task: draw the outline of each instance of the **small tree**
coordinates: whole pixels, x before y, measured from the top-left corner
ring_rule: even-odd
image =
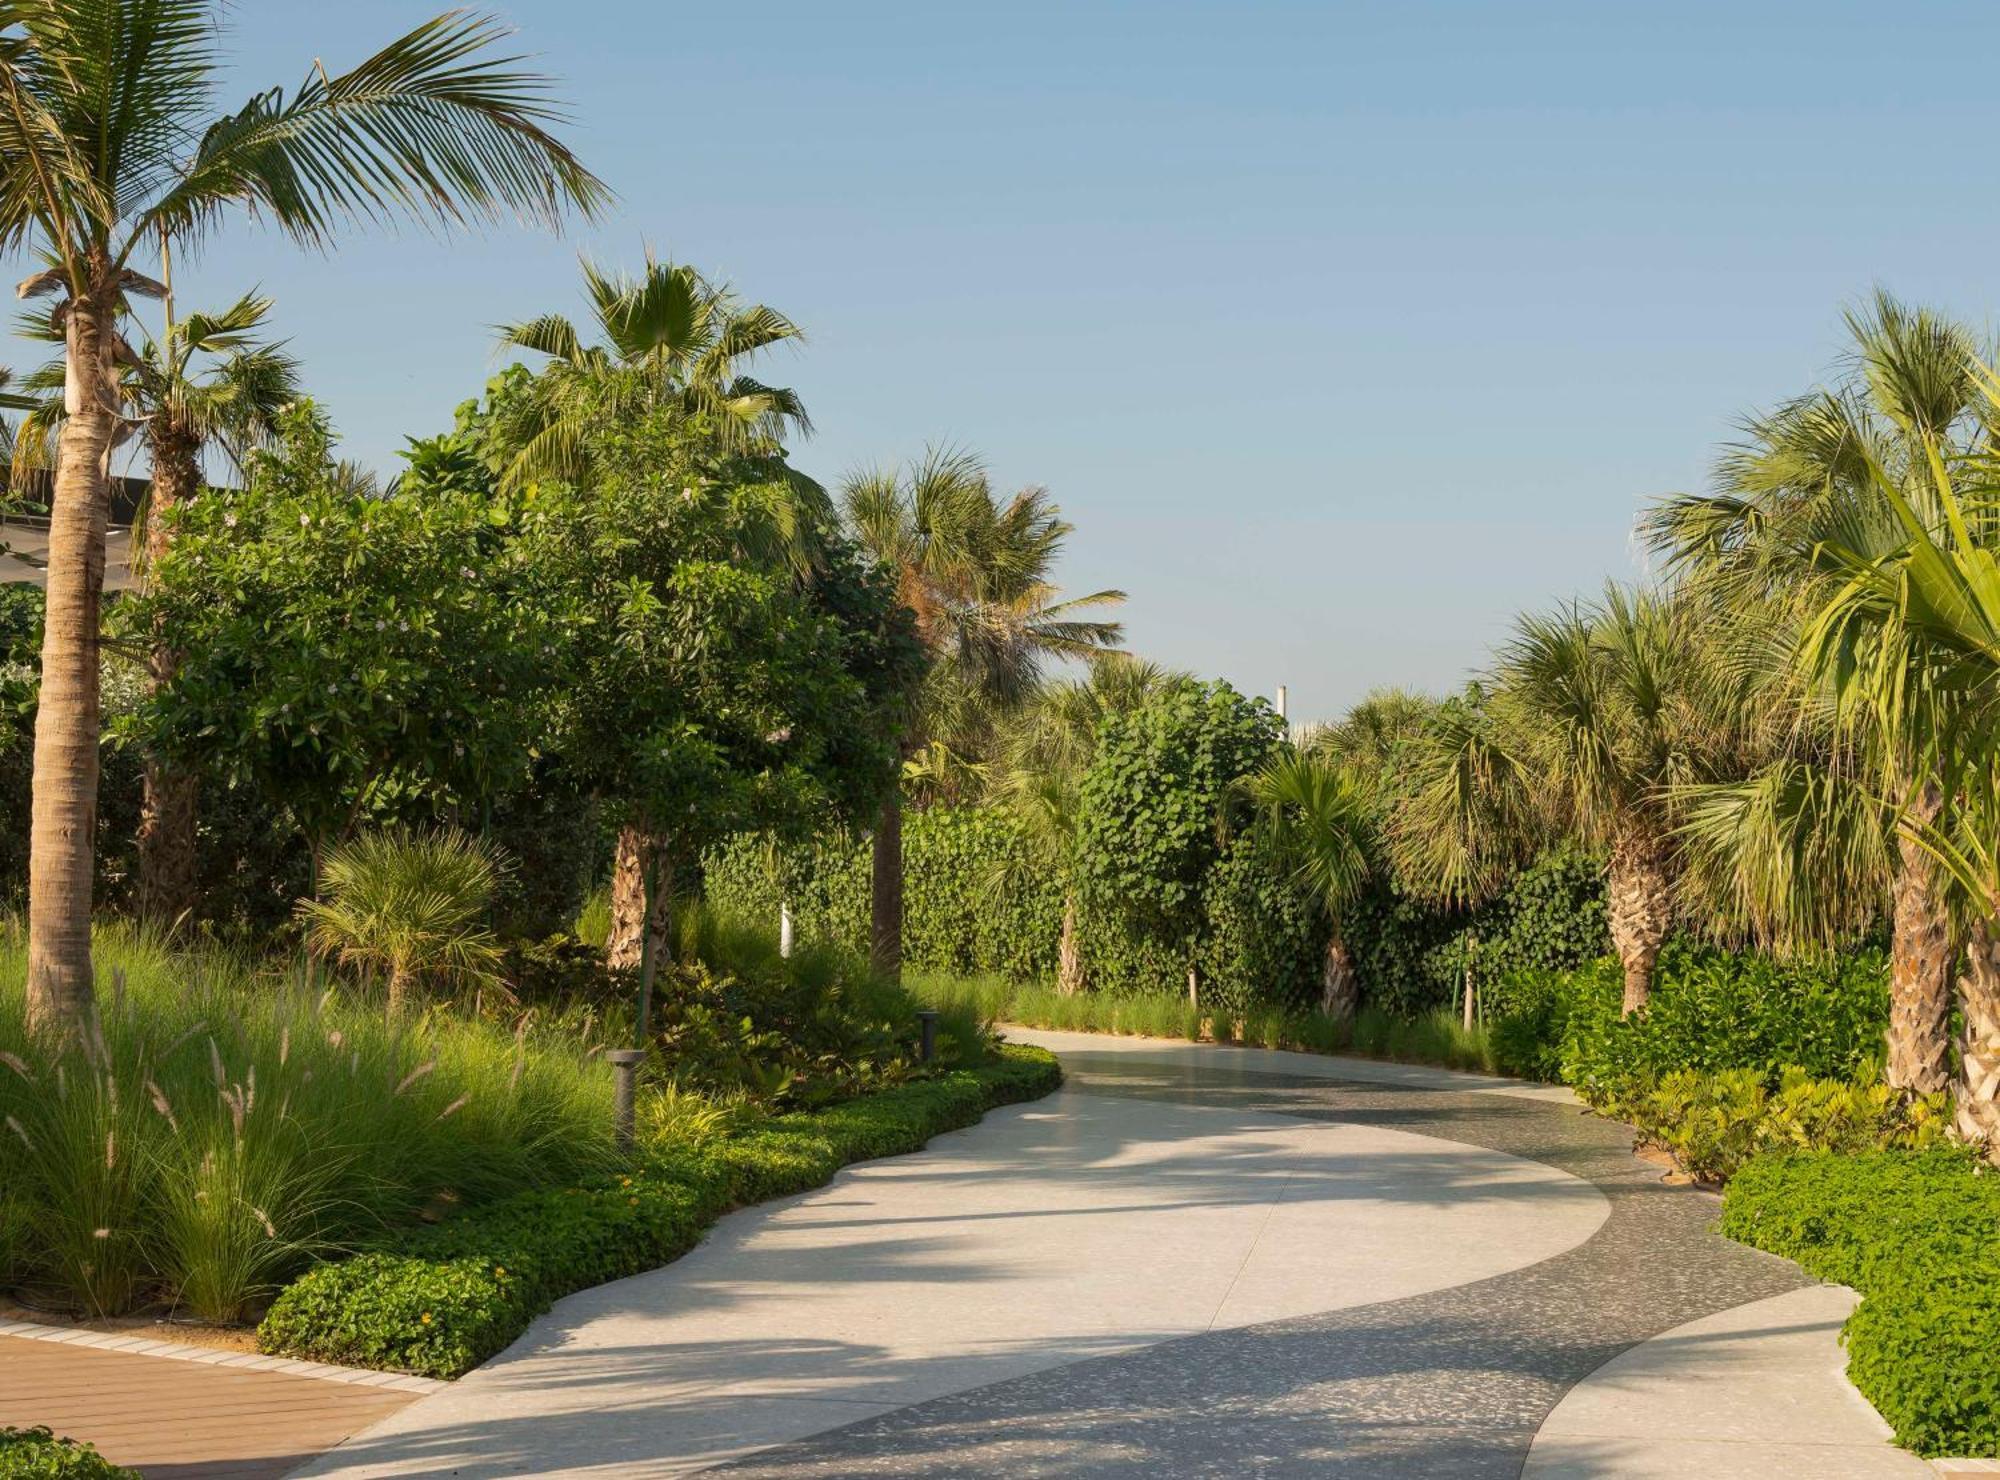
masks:
[[[1321,983],[1321,1011],[1336,1017],[1350,1017],[1358,1004],[1359,982],[1341,919],[1371,877],[1371,853],[1375,839],[1376,808],[1367,788],[1357,779],[1322,757],[1285,749],[1248,780],[1249,794],[1263,812],[1264,824],[1296,880],[1316,902],[1329,924]]]
[[[1263,700],[1248,700],[1226,683],[1174,683],[1127,714],[1107,718],[1080,792],[1077,861],[1085,890],[1095,906],[1124,920],[1130,930],[1185,961],[1190,1000],[1199,1003],[1198,964],[1205,921],[1204,886],[1229,834],[1249,819],[1250,803],[1240,783],[1272,760],[1283,744],[1282,723]]]

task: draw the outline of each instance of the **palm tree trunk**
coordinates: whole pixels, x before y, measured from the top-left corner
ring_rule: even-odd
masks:
[[[659,845],[649,828],[639,823],[626,823],[617,833],[611,889],[611,919],[606,945],[606,964],[613,969],[628,970],[640,966],[647,919],[647,897],[645,870],[650,856]]]
[[[1628,1016],[1644,1007],[1649,996],[1653,972],[1671,920],[1672,893],[1664,846],[1649,831],[1636,827],[1625,830],[1614,840],[1607,870],[1607,912],[1610,937],[1624,971],[1623,1013]]]
[[[1083,989],[1085,982],[1083,963],[1081,958],[1076,905],[1073,896],[1065,896],[1059,951],[1057,987],[1062,996],[1075,996]]]
[[[1989,1160],[2000,1159],[2000,920],[1988,918],[1972,928],[1964,971],[1959,976],[1959,1001],[1963,1019],[1963,1036],[1960,1043],[1961,1074],[1957,1092],[1956,1128],[1962,1137],[1983,1147]]]
[[[52,506],[40,694],[35,726],[30,842],[26,1018],[36,1032],[81,1022],[93,998],[91,918],[100,734],[99,633],[108,491],[108,462],[116,434],[109,306],[88,293],[70,299],[66,321],[65,413]]]
[[[1358,975],[1352,953],[1337,926],[1329,935],[1322,966],[1322,993],[1321,1012],[1330,1017],[1344,1020],[1353,1016],[1358,1006],[1359,988]]]
[[[393,1020],[400,1016],[406,1004],[411,973],[402,961],[393,961],[390,966],[387,982],[387,1000],[386,1009],[388,1017]]]
[[[903,877],[901,838],[901,787],[895,787],[884,797],[872,845],[870,966],[877,976],[900,984],[902,963]]]
[[[141,812],[137,833],[138,911],[142,918],[167,925],[181,918],[195,904],[196,836],[198,779],[195,772],[151,751],[143,763]],[[170,427],[156,424],[149,440],[153,464],[141,580],[150,581],[150,571],[169,548],[171,515],[197,493],[199,473],[194,440]],[[180,652],[156,630],[148,658],[150,690],[155,693],[171,682],[179,666]]]
[[[1948,1087],[1953,953],[1952,929],[1941,896],[1936,859],[1905,830],[1898,838],[1900,866],[1892,888],[1891,989],[1886,1080],[1891,1087],[1918,1095],[1934,1094]],[[1936,785],[1928,785],[1908,804],[1908,815],[1919,826],[1933,822],[1942,804]]]
[[[1476,983],[1474,963],[1477,945],[1477,936],[1468,932],[1466,939],[1463,973],[1462,1027],[1467,1034],[1473,1030],[1476,1018]],[[1631,1012],[1629,980],[1626,1011]]]

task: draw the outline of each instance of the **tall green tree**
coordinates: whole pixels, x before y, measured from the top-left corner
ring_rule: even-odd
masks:
[[[552,224],[572,205],[592,209],[607,197],[603,186],[549,130],[559,120],[545,79],[493,51],[504,30],[487,17],[453,11],[419,26],[344,74],[313,64],[296,90],[265,89],[234,112],[216,113],[223,10],[205,0],[12,0],[0,10],[0,246],[41,250],[54,264],[21,284],[22,296],[59,295],[54,315],[65,336],[64,422],[57,456],[31,828],[28,1013],[39,1029],[80,1020],[92,996],[91,884],[99,735],[98,648],[110,455],[121,423],[118,364],[136,357],[117,331],[120,304],[129,296],[164,297],[164,285],[143,271],[166,248],[190,256],[238,209],[311,246],[329,245],[341,226],[401,216],[442,225],[515,213]]]
[[[1379,814],[1369,785],[1320,754],[1285,748],[1249,779],[1249,793],[1260,809],[1282,859],[1290,863],[1297,883],[1313,898],[1327,919],[1328,936],[1321,976],[1321,1010],[1333,1017],[1351,1017],[1359,1003],[1360,982],[1341,921],[1372,877]]]
[[[1118,647],[1123,628],[1092,614],[1123,602],[1125,593],[1110,589],[1065,599],[1053,582],[1054,567],[1072,529],[1044,488],[1026,488],[1003,502],[995,494],[982,464],[970,453],[935,448],[907,471],[878,470],[848,479],[841,492],[849,525],[874,560],[893,575],[899,600],[911,613],[931,662],[922,687],[909,694],[900,745],[906,760],[936,740],[974,732],[990,737],[995,716],[1014,711],[1035,689],[1053,660],[1083,659]],[[898,790],[885,798],[873,833],[871,961],[878,974],[899,979],[902,953],[901,795]]]

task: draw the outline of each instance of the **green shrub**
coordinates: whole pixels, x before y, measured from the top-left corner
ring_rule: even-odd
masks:
[[[1844,1331],[1851,1378],[1894,1428],[1899,1441],[1920,1455],[2000,1453],[2000,1370],[1991,1359],[2000,1337],[2000,1179],[1963,1147],[1936,1146],[1924,1151],[1877,1151],[1858,1155],[1798,1154],[1761,1157],[1744,1167],[1725,1190],[1722,1230],[1731,1237],[1795,1260],[1819,1278],[1852,1285],[1865,1297]]]
[[[48,1428],[0,1428],[0,1480],[140,1480],[138,1471],[108,1463],[92,1446],[72,1439],[55,1437]]]
[[[850,1162],[913,1151],[937,1134],[972,1123],[990,1107],[1045,1095],[1061,1081],[1053,1055],[1026,1048],[1006,1048],[992,1064],[949,1072],[820,1110],[782,1115],[719,1137],[649,1140],[636,1170],[565,1188],[528,1193],[401,1239],[395,1248],[313,1269],[282,1293],[258,1330],[264,1352],[450,1378],[457,1376],[504,1347],[555,1299],[569,1292],[660,1266],[692,1247],[708,1224],[731,1207],[817,1187]]]

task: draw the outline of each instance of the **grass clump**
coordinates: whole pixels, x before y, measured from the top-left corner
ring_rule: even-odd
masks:
[[[299,1270],[426,1216],[588,1176],[611,1164],[609,1070],[524,1021],[506,1027],[437,1010],[392,1024],[370,1006],[215,948],[179,953],[130,928],[101,930],[95,947],[103,975],[96,1014],[84,1030],[59,1041],[29,1039],[24,1024],[25,954],[17,931],[0,932],[0,1280],[39,1304],[100,1317],[159,1304],[220,1324],[244,1320]]]
[[[1773,1155],[1750,1161],[1726,1189],[1721,1229],[1732,1238],[1792,1259],[1821,1279],[1852,1285],[1865,1297],[1843,1332],[1852,1381],[1892,1426],[1900,1443],[1922,1455],[1990,1455],[2000,1451],[2000,1371],[1991,1359],[2000,1337],[2000,1179],[1967,1148],[1939,1145],[1925,1150]]]
[[[849,1162],[914,1151],[936,1134],[973,1123],[990,1107],[1045,1095],[1061,1082],[1053,1055],[1008,1045],[988,1062],[899,1085],[836,1105],[760,1118],[690,1120],[692,1102],[683,1095],[655,1102],[634,1170],[522,1195],[402,1238],[393,1247],[312,1270],[282,1293],[259,1328],[259,1347],[270,1353],[448,1378],[458,1376],[504,1347],[557,1298],[572,1291],[655,1268],[685,1253],[713,1220],[733,1207],[818,1186]]]

